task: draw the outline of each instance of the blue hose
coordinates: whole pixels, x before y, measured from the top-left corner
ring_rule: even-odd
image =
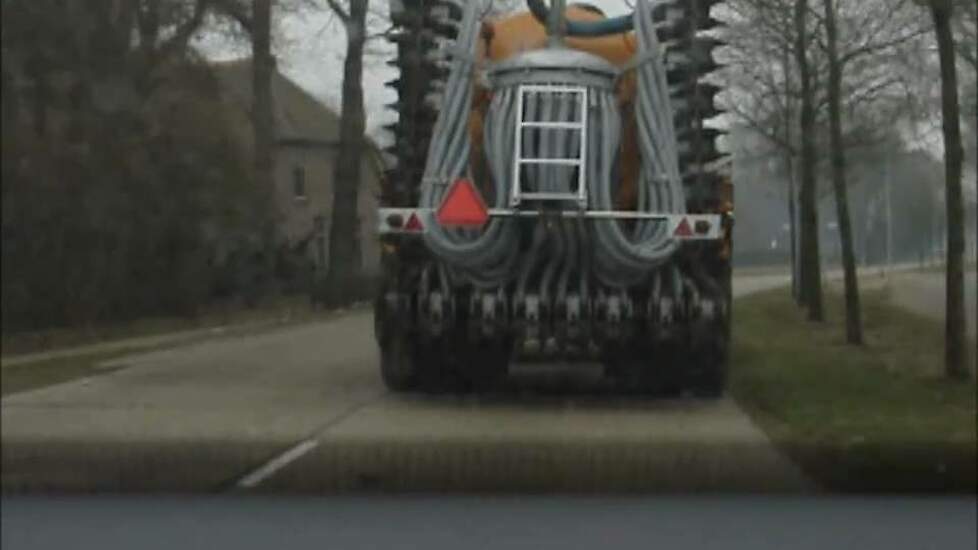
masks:
[[[567,35],[572,36],[594,37],[625,33],[634,29],[633,14],[597,21],[582,21],[566,20]],[[528,7],[538,21],[545,25],[549,18],[550,10],[543,0],[527,0]]]

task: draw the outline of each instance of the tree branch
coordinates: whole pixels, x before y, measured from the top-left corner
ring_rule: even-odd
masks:
[[[974,48],[975,44],[974,41],[961,40],[956,45],[958,56],[971,65],[972,69],[978,71],[978,57],[976,57],[976,53]]]
[[[869,86],[862,90],[854,90],[850,92],[846,107],[850,110],[855,106],[863,102],[871,100],[881,91],[892,86],[900,83],[899,78],[891,77]]]
[[[176,52],[185,49],[188,42],[193,35],[201,26],[205,16],[210,8],[210,4],[211,0],[196,0],[194,4],[194,9],[190,18],[178,27],[174,35],[160,46],[159,51],[159,57],[164,59]]]
[[[874,44],[870,43],[850,51],[840,57],[840,62],[843,66],[857,57],[868,54],[884,50],[905,42],[916,37],[921,36],[929,32],[928,28],[920,28],[910,33],[891,40],[886,41]]]
[[[344,25],[348,24],[350,20],[350,15],[342,6],[337,0],[326,0],[327,3],[332,12],[339,18]]]
[[[218,10],[232,18],[235,21],[249,34],[252,34],[254,25],[253,19],[244,6],[238,0],[213,0]]]
[[[796,154],[794,147],[785,139],[776,132],[771,130],[770,125],[756,119],[734,105],[728,105],[729,111],[746,123],[751,128],[770,141],[776,146],[788,152],[793,155]]]

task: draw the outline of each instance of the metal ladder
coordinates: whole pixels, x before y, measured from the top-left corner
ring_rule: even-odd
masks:
[[[517,122],[515,126],[513,184],[510,196],[510,207],[516,207],[524,200],[559,201],[576,201],[581,209],[585,209],[587,205],[586,169],[587,147],[587,119],[588,89],[582,86],[524,84],[519,86],[517,97]],[[528,128],[546,129],[554,131],[579,132],[580,137],[577,157],[549,158],[526,158],[522,156],[524,130]],[[570,192],[559,192],[523,191],[522,169],[524,165],[568,166],[577,168],[577,189]],[[542,93],[574,95],[577,100],[577,120],[567,121],[524,120],[526,99],[529,94],[544,94]]]

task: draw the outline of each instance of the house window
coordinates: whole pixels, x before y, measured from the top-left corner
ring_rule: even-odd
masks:
[[[293,192],[295,200],[303,200],[307,199],[305,175],[304,167],[300,166],[293,167]]]

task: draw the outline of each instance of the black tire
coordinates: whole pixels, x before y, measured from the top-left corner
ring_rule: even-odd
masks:
[[[456,362],[449,357],[444,346],[438,341],[421,341],[395,328],[381,345],[381,376],[386,387],[395,392],[420,392],[432,394],[454,393],[465,390],[467,386],[464,380],[460,377]]]
[[[719,399],[723,396],[727,389],[727,360],[725,356],[718,356],[701,366],[701,370],[697,373],[689,387],[689,391],[696,397],[707,399]]]
[[[414,344],[405,332],[396,330],[388,330],[380,344],[381,352],[381,373],[383,382],[388,389],[395,392],[405,392],[417,389],[421,378],[417,351]]]
[[[730,362],[730,348],[728,335],[728,327],[729,323],[724,320],[716,323],[713,333],[702,338],[694,346],[691,354],[693,362],[685,388],[695,397],[707,399],[718,399],[722,397],[727,388],[727,381]]]
[[[732,270],[729,261],[720,261],[714,266],[713,274],[721,289],[720,299],[726,301],[722,308],[723,314],[713,325],[711,333],[703,336],[691,355],[695,357],[697,369],[689,385],[689,389],[694,396],[714,399],[722,397],[726,391],[729,377],[732,308]]]

